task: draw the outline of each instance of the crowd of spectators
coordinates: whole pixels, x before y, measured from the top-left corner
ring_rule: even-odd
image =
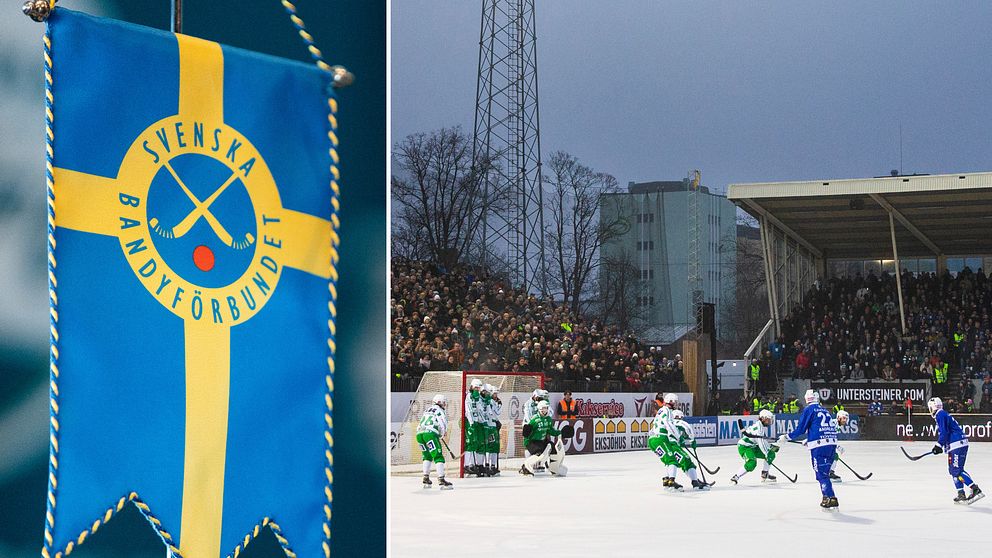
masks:
[[[425,370],[472,370],[514,372],[544,372],[547,389],[555,391],[680,391],[685,388],[681,356],[662,354],[661,348],[642,345],[636,338],[601,323],[574,315],[564,306],[538,298],[469,266],[458,266],[449,270],[440,269],[431,263],[393,259],[391,266],[391,381],[394,391],[415,390]]]
[[[966,378],[982,379],[992,375],[992,282],[980,268],[976,273],[966,269],[953,277],[950,273],[903,273],[901,277],[907,332],[902,331],[895,275],[889,274],[833,278],[817,283],[782,324],[783,335],[766,347],[758,361],[763,370],[774,371],[776,376],[832,381],[855,380],[934,380],[937,394],[956,395],[963,402],[972,397],[965,397],[949,383],[949,375],[957,370]]]

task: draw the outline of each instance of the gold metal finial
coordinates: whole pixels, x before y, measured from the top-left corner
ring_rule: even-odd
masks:
[[[333,78],[333,88],[341,88],[349,86],[354,83],[354,74],[349,71],[343,66],[333,66],[331,67]]]
[[[55,1],[45,0],[27,0],[22,7],[22,12],[36,22],[45,22],[54,8]]]

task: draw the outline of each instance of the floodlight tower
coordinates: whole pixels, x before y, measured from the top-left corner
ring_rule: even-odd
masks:
[[[484,263],[506,262],[512,283],[534,293],[547,294],[539,120],[535,15],[534,0],[483,0],[479,49],[473,153],[473,160],[477,162],[488,157],[498,157],[498,166],[486,174],[484,188],[484,208],[481,238]]]
[[[698,314],[704,301],[701,268],[700,240],[699,203],[700,170],[694,170],[689,172],[685,182],[687,189],[687,260],[688,264],[687,285],[687,320],[690,331],[695,331],[701,322]]]

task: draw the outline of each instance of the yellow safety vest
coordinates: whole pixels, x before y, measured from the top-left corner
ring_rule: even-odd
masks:
[[[947,373],[948,363],[943,363],[935,368],[935,379],[937,383],[941,384],[946,382],[947,377]]]

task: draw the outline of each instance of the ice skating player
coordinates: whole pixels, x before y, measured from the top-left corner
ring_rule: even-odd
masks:
[[[677,394],[669,393],[664,396],[662,405],[656,414],[648,441],[649,448],[658,455],[662,463],[666,468],[666,474],[663,478],[663,487],[675,490],[681,490],[682,486],[675,481],[675,474],[678,469],[684,467],[683,460],[689,460],[680,443],[678,430],[674,423],[673,413],[678,401]]]
[[[497,388],[489,384],[485,384],[483,388],[483,398],[485,404],[485,473],[489,476],[495,476],[499,474],[497,460],[497,456],[499,452],[499,434],[498,429],[500,425],[499,418],[502,405],[498,397],[498,392]]]
[[[844,448],[838,444],[835,448],[835,452],[829,473],[829,477],[832,482],[842,482],[842,478],[834,472],[840,459],[840,455],[844,453]],[[845,426],[849,423],[850,417],[848,412],[844,410],[840,410],[836,412],[835,422],[837,427]]]
[[[932,450],[934,454],[947,453],[948,461],[948,469],[957,490],[957,495],[954,499],[955,503],[969,505],[985,496],[978,486],[964,469],[968,450],[968,439],[964,434],[959,424],[948,411],[943,410],[942,399],[935,397],[928,400],[928,409],[938,428],[938,441]],[[972,493],[966,496],[964,489],[966,485],[970,487]]]
[[[800,415],[798,426],[790,433],[782,435],[779,440],[780,444],[806,436],[805,445],[810,451],[811,459],[816,478],[820,485],[822,495],[821,506],[826,510],[837,509],[839,504],[833,489],[829,473],[836,454],[836,429],[829,412],[819,404],[819,394],[811,389],[806,391],[804,398],[807,405]]]
[[[418,425],[416,439],[422,452],[423,464],[423,488],[431,488],[430,471],[432,463],[436,467],[439,485],[442,490],[453,488],[453,484],[445,480],[445,459],[442,451],[441,440],[447,433],[447,419],[445,411],[447,403],[444,394],[436,394],[433,399],[432,404],[423,414]]]
[[[759,412],[758,421],[751,424],[741,433],[741,437],[738,442],[738,451],[744,462],[740,470],[730,479],[733,484],[737,484],[742,477],[755,469],[758,458],[763,460],[761,475],[762,482],[776,482],[777,478],[769,473],[770,467],[774,460],[779,447],[768,440],[771,436],[771,426],[774,422],[775,418],[771,411],[764,409]]]
[[[694,489],[701,490],[706,490],[710,488],[710,485],[699,480],[698,481],[696,465],[688,455],[687,448],[691,448],[695,449],[697,445],[694,436],[692,427],[684,419],[684,414],[680,409],[675,409],[672,413],[673,424],[678,434],[679,451],[684,457],[680,463],[684,466],[688,465],[688,469],[683,469],[691,481],[691,485]],[[676,465],[671,465],[669,471],[670,475],[674,478],[676,470]]]
[[[465,398],[465,458],[466,462],[465,471],[466,475],[478,475],[482,473],[484,460],[483,456],[484,446],[484,410],[481,391],[484,383],[478,379],[473,379],[470,384],[470,388]]]
[[[553,420],[550,415],[550,403],[542,400],[537,406],[537,414],[523,427],[524,442],[529,454],[519,472],[525,475],[532,475],[536,459],[543,455],[547,447],[551,442],[551,436],[558,436],[562,433],[553,427]],[[532,465],[528,469],[528,464]]]

